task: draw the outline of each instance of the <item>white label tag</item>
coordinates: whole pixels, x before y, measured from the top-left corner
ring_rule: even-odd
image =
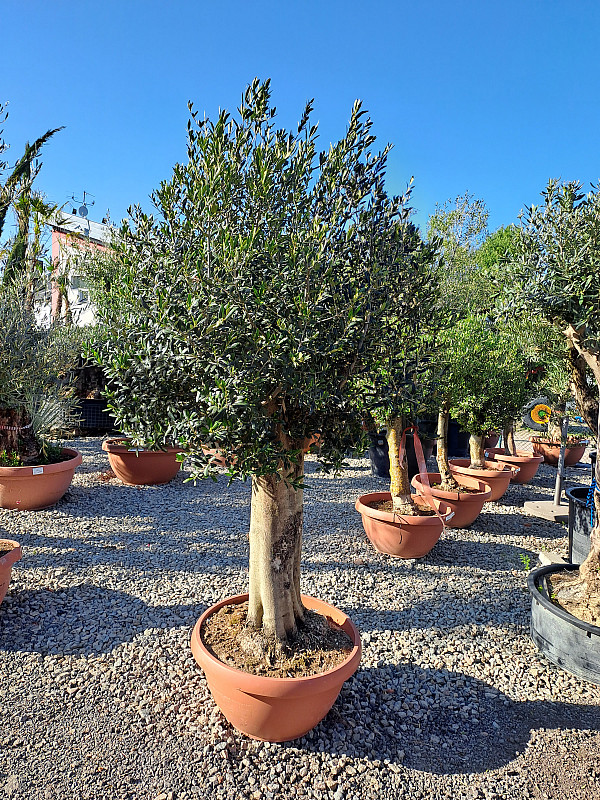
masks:
[[[138,453],[143,452],[145,451],[141,448],[130,448],[129,447],[128,452],[134,452]]]
[[[42,467],[33,467],[32,470],[32,474],[35,475],[43,474],[44,470],[44,468]]]

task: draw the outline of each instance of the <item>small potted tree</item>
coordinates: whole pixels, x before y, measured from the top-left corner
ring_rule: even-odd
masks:
[[[448,362],[452,366],[447,378],[453,385],[454,394],[451,414],[470,435],[470,459],[449,459],[450,470],[456,475],[469,475],[489,484],[492,490],[491,501],[500,499],[508,487],[511,477],[518,472],[517,468],[487,460],[485,454],[485,441],[488,431],[495,425],[516,414],[527,398],[527,375],[529,371],[529,360],[518,345],[507,327],[478,316],[471,315],[457,322],[454,328],[454,343],[448,355]]]
[[[358,667],[361,646],[357,630],[342,610],[301,594],[300,577],[305,445],[320,432],[319,461],[327,468],[340,468],[344,455],[362,436],[354,391],[354,376],[367,373],[378,353],[381,322],[397,302],[406,279],[405,264],[394,259],[394,242],[401,236],[406,217],[405,198],[388,198],[382,185],[387,152],[373,153],[371,124],[357,102],[345,136],[317,159],[315,126],[310,125],[311,103],[307,107],[296,132],[274,129],[269,84],[256,81],[246,90],[236,119],[223,111],[216,122],[198,120],[194,111],[189,125],[188,158],[152,196],[158,215],[152,218],[135,208],[115,247],[116,269],[100,312],[109,337],[96,351],[111,383],[110,405],[124,431],[143,447],[157,447],[167,440],[185,449],[194,478],[214,476],[214,449],[227,456],[229,478],[252,479],[249,593],[223,600],[204,614],[193,631],[192,648],[218,704],[233,725],[251,736],[277,741],[297,738],[315,725],[331,707],[342,684]],[[306,631],[328,640],[335,657],[325,671],[293,657]],[[213,649],[214,631],[224,621],[233,638],[225,653]]]
[[[24,304],[24,289],[18,285],[4,287],[0,293],[0,507],[24,510],[35,510],[53,505],[64,495],[83,456],[72,448],[64,448],[48,439],[52,431],[68,426],[72,404],[67,382],[68,370],[76,361],[81,349],[77,333],[58,328],[46,329],[37,326],[32,310]]]
[[[410,296],[409,313],[399,314],[393,309],[381,331],[381,339],[384,349],[373,371],[376,379],[360,386],[361,403],[372,404],[368,411],[386,431],[389,459],[390,489],[386,492],[369,493],[358,498],[354,507],[361,514],[365,533],[378,551],[401,558],[413,558],[425,556],[438,541],[450,509],[424,489],[427,497],[412,494],[407,460],[407,445],[413,446],[419,461],[423,456],[416,426],[412,424],[423,401],[421,374],[427,361],[431,331],[436,325],[438,282],[434,267],[439,256],[437,240],[423,242],[416,227],[411,226],[406,231],[401,256],[411,268],[407,271],[410,281],[405,291]]]

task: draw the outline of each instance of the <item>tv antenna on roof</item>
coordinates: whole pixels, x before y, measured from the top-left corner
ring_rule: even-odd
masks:
[[[77,214],[81,217],[86,218],[88,214],[88,205],[92,207],[95,203],[95,200],[88,201],[86,205],[86,197],[95,197],[90,193],[83,190],[83,198],[81,201],[75,198],[74,194],[71,197],[74,203],[82,203],[78,210],[73,209],[73,214]]]

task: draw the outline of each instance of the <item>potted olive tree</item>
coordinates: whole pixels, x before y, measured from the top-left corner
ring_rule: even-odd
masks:
[[[567,344],[593,373],[596,384],[596,399],[600,388],[600,302],[600,191],[596,186],[585,196],[580,183],[550,180],[543,194],[543,205],[529,208],[524,217],[513,269],[513,279],[506,293],[506,302],[513,308],[542,315],[555,325],[565,338]],[[532,598],[532,635],[539,648],[551,660],[583,678],[600,684],[600,490],[600,465],[596,462],[595,521],[590,540],[590,553],[581,565],[543,567],[529,574],[528,583]],[[596,423],[600,434],[600,418]]]
[[[187,163],[176,165],[172,176],[152,196],[158,214],[153,218],[134,208],[115,245],[111,277],[97,276],[99,313],[108,335],[95,352],[110,382],[109,405],[121,429],[140,447],[159,447],[169,441],[186,451],[194,478],[211,477],[215,473],[214,449],[227,456],[229,478],[252,479],[249,594],[224,600],[207,611],[193,630],[192,647],[218,704],[234,726],[250,735],[275,741],[296,738],[314,726],[331,707],[344,681],[358,668],[361,640],[344,612],[301,594],[300,575],[305,445],[317,431],[320,435],[319,461],[327,468],[340,468],[345,453],[362,435],[355,400],[354,376],[368,372],[380,349],[380,324],[393,306],[399,314],[408,278],[405,263],[396,259],[396,245],[407,219],[406,198],[388,198],[383,183],[387,151],[374,153],[371,124],[358,102],[353,109],[345,137],[318,156],[309,102],[295,132],[275,128],[269,83],[254,82],[246,91],[236,117],[223,111],[215,122],[192,115],[189,126]],[[334,639],[336,659],[327,669],[299,666],[293,651],[308,630]],[[211,652],[211,635],[224,616],[236,621],[231,649],[226,654]],[[240,657],[243,669],[225,662]]]
[[[438,285],[437,264],[439,257],[439,241],[434,238],[428,242],[423,241],[416,227],[408,225],[402,245],[402,257],[410,267],[411,281],[405,310],[390,314],[380,334],[385,347],[369,378],[370,393],[362,385],[361,402],[367,406],[367,414],[385,428],[388,448],[390,484],[389,491],[368,493],[358,498],[355,507],[361,515],[366,534],[378,551],[401,558],[414,558],[426,555],[438,541],[450,509],[427,493],[428,497],[412,494],[407,455],[409,446],[420,461],[423,457],[417,426],[413,424],[424,401],[422,374],[430,354],[432,334],[438,323]]]
[[[516,417],[531,394],[530,375],[530,360],[527,354],[519,345],[508,326],[481,316],[470,315],[457,321],[452,330],[452,346],[443,349],[444,379],[451,392],[450,413],[470,435],[470,459],[448,459],[449,469],[455,474],[472,476],[488,484],[492,489],[491,500],[497,500],[504,494],[513,475],[518,474],[516,468],[487,460],[485,440],[488,431],[496,425],[502,426],[505,421]],[[443,463],[439,472],[446,472]],[[443,404],[441,409],[446,410],[448,406]]]
[[[0,290],[0,507],[27,510],[43,508],[56,503],[69,487],[76,467],[81,463],[82,455],[71,448],[63,448],[48,438],[52,431],[69,426],[72,400],[68,386],[68,370],[76,363],[80,350],[78,333],[59,328],[46,329],[37,325],[33,312],[24,301],[24,288],[18,285],[10,285]]]

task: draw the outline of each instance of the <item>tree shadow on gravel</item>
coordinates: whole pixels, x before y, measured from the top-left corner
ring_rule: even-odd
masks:
[[[538,538],[553,540],[562,538],[567,535],[567,529],[561,523],[551,522],[527,515],[511,516],[507,531],[506,513],[491,511],[486,511],[479,516],[469,529],[475,533],[506,536],[519,536],[528,537],[534,535]],[[512,529],[516,523],[521,523],[521,530]]]
[[[11,652],[23,652],[58,655],[95,655],[110,652],[124,642],[129,642],[149,628],[172,628],[184,625],[191,627],[216,598],[194,603],[169,606],[153,606],[126,592],[90,585],[82,585],[55,591],[44,589],[13,591],[5,599],[0,610],[0,650]]]
[[[202,535],[195,531],[187,535],[175,536],[171,530],[163,530],[153,527],[133,533],[124,531],[113,533],[99,532],[92,537],[88,533],[85,540],[67,536],[45,536],[41,534],[24,534],[18,537],[23,550],[23,557],[18,566],[28,569],[46,568],[51,557],[53,568],[62,568],[74,571],[101,566],[136,569],[144,573],[171,571],[176,573],[187,572],[202,574],[222,574],[225,569],[246,570],[248,565],[247,539],[236,534],[235,539],[217,537],[211,530]],[[55,551],[50,557],[48,548]]]
[[[282,745],[282,747],[299,747],[315,752],[325,751],[339,757],[344,755],[356,758],[389,760],[413,769],[438,774],[472,773],[501,768],[514,759],[527,745],[533,728],[554,728],[600,730],[599,706],[545,701],[515,702],[489,684],[459,673],[437,669],[424,669],[412,664],[402,664],[363,670],[346,683],[332,711],[314,730],[298,741]]]

